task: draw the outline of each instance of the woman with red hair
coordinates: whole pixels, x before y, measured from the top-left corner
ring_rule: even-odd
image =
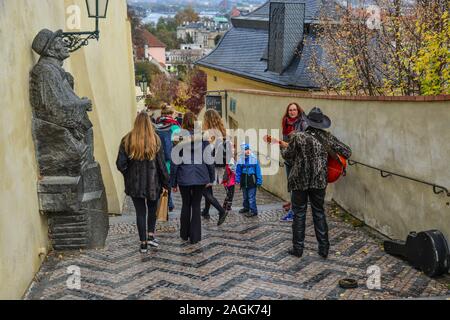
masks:
[[[305,131],[307,127],[306,115],[303,109],[297,103],[293,102],[287,106],[286,111],[283,117],[282,122],[283,141],[288,142],[292,133]],[[291,209],[291,203],[289,202],[282,206],[288,211],[287,215],[282,218],[281,221],[289,222],[293,222],[293,213]],[[290,172],[291,168],[291,164],[285,161],[286,172],[288,179]]]

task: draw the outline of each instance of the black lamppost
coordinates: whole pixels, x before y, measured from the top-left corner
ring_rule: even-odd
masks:
[[[142,96],[137,96],[136,98],[138,103],[141,100],[146,98],[147,96],[148,81],[145,75],[142,75],[141,79],[138,83],[141,90],[143,94]]]
[[[95,18],[96,22],[96,26],[94,31],[78,32],[65,32],[63,33],[65,41],[69,43],[70,52],[74,52],[84,46],[88,45],[89,40],[93,39],[98,40],[100,36],[99,25],[99,19],[105,19],[107,14],[109,0],[85,0],[89,18]]]

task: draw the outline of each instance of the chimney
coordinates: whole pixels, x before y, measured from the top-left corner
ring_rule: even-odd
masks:
[[[276,72],[280,74],[284,72],[291,62],[299,45],[303,41],[303,37],[305,14],[305,3],[293,2],[270,2],[269,34],[268,55],[268,71]]]

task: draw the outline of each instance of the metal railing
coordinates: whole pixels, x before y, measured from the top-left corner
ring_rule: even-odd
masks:
[[[360,165],[379,171],[382,178],[387,178],[393,176],[395,176],[409,180],[423,184],[433,187],[433,192],[437,195],[444,193],[447,197],[450,197],[450,193],[446,187],[418,179],[404,175],[393,172],[375,167],[361,162],[349,159],[348,162],[349,166]]]

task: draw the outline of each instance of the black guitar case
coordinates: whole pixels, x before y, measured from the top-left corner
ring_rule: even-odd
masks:
[[[406,259],[414,267],[422,271],[427,275],[431,277],[439,276],[448,272],[450,265],[450,254],[448,244],[443,234],[437,230],[431,230],[417,233],[412,231],[407,237],[406,242],[402,241],[390,240],[384,242],[384,249],[386,253]]]

